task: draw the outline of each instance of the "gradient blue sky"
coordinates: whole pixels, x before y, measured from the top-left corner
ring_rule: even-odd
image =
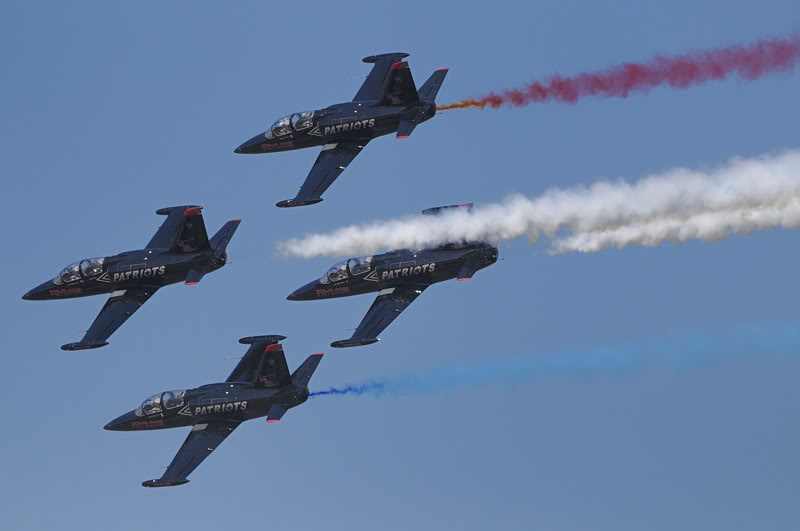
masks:
[[[329,341],[347,336],[371,303],[371,297],[304,303],[285,301],[286,294],[322,272],[337,259],[289,260],[275,256],[273,242],[317,230],[464,201],[486,202],[602,178],[634,178],[676,166],[703,167],[798,145],[800,71],[771,76],[750,83],[732,79],[682,91],[665,88],[624,100],[587,99],[576,105],[546,104],[516,110],[448,112],[423,125],[406,142],[387,137],[373,142],[314,207],[283,210],[272,205],[293,195],[316,157],[316,149],[262,156],[234,156],[233,148],[285,114],[351,99],[369,68],[359,60],[375,52],[406,51],[418,85],[437,67],[451,67],[438,101],[443,103],[559,73],[570,74],[633,60],[784,35],[800,29],[797,1],[712,1],[371,3],[368,8],[347,2],[6,3],[0,11],[0,42],[3,54],[0,217],[6,234],[0,304],[4,324],[4,435],[0,444],[0,528],[217,529],[220,525],[300,529],[498,529],[797,529],[800,514],[797,501],[799,362],[758,353],[691,367],[602,372],[592,377],[559,376],[513,386],[495,385],[404,397],[318,398],[292,411],[277,425],[247,422],[178,489],[142,489],[140,481],[158,476],[180,446],[186,430],[114,434],[101,426],[154,392],[224,380],[242,351],[239,336],[283,333],[290,368],[314,351],[327,350],[311,389],[457,364],[553,356],[576,349],[646,342],[694,330],[721,336],[744,323],[798,322],[798,233],[774,230],[712,244],[694,243],[559,256],[521,241],[501,246],[502,261],[465,283],[443,283],[430,289],[384,333],[376,346],[330,352]],[[73,260],[144,246],[160,222],[155,209],[188,202],[203,205],[210,233],[231,217],[244,220],[229,248],[230,265],[191,289],[178,284],[164,289],[111,338],[110,347],[86,352],[62,353],[58,345],[79,339],[104,302],[100,297],[48,303],[23,302],[19,296]]]

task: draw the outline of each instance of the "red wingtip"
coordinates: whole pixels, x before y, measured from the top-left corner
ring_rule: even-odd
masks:
[[[235,218],[237,219],[233,219],[230,221],[241,222],[241,218]]]
[[[195,207],[187,209],[184,212],[184,216],[188,217],[189,216],[200,214],[202,207]]]
[[[282,350],[282,346],[283,345],[275,343],[277,344],[272,344],[268,345],[265,349],[265,352],[268,352]]]
[[[400,61],[400,62],[393,63],[391,67],[392,70],[404,68],[408,68],[408,63],[404,61]]]
[[[469,277],[465,277],[461,278],[457,278],[457,281],[464,281],[469,280]]]
[[[396,138],[399,139],[405,139],[409,138],[409,135],[397,135]]]
[[[318,352],[320,353],[316,353],[310,354],[313,356],[322,356],[325,354],[322,352]]]
[[[269,423],[275,423],[279,422],[279,419],[267,419],[266,422]]]
[[[445,67],[437,69],[437,71],[448,71],[449,69],[449,67]]]
[[[190,286],[196,285],[199,283],[196,281],[192,281],[194,282],[185,282],[185,285]]]

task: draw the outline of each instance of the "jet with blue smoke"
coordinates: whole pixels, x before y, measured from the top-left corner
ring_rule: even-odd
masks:
[[[707,366],[726,361],[777,361],[797,358],[800,351],[800,327],[793,324],[774,323],[744,325],[730,331],[716,335],[693,333],[673,336],[656,341],[597,347],[554,355],[533,355],[529,358],[494,361],[470,366],[446,366],[422,372],[375,380],[312,392],[311,397],[342,395],[398,396],[444,392],[456,389],[477,389],[492,385],[510,386],[557,378],[585,378],[595,375],[614,374],[650,368],[659,368],[683,370]]]

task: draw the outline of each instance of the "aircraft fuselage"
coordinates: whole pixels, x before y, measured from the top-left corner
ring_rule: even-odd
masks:
[[[309,282],[288,296],[287,300],[315,300],[349,296],[381,291],[406,285],[421,285],[425,286],[459,277],[466,263],[475,264],[474,270],[482,269],[496,262],[498,255],[498,249],[485,243],[471,243],[462,245],[449,245],[434,249],[408,250],[394,251],[370,257],[368,270],[361,271],[351,260],[359,260],[364,263],[363,259],[353,259],[343,262],[342,279],[334,280],[339,275],[329,274],[320,279]]]

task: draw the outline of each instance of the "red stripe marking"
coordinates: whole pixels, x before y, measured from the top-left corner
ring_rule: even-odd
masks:
[[[266,422],[269,423],[275,423],[279,422],[279,419],[267,419]]]
[[[192,208],[186,209],[184,212],[184,216],[188,216],[200,214],[202,207],[194,207]]]
[[[233,219],[230,221],[241,222],[241,218],[235,218],[237,219]]]
[[[316,353],[310,354],[313,356],[323,356],[324,353],[322,352],[318,352],[320,353]]]
[[[465,277],[461,278],[457,278],[457,281],[464,281],[469,280],[469,277]]]
[[[405,139],[409,138],[409,135],[397,135],[396,138],[399,139]]]
[[[445,67],[437,69],[437,71],[448,71],[449,69],[449,67]]]
[[[408,63],[404,61],[400,61],[393,64],[392,64],[391,68],[392,70],[404,68],[408,68]]]
[[[191,282],[185,282],[185,285],[190,286],[197,285],[198,283],[197,281],[193,281]]]
[[[265,348],[265,352],[268,352],[282,350],[282,345],[280,344],[270,344]]]

